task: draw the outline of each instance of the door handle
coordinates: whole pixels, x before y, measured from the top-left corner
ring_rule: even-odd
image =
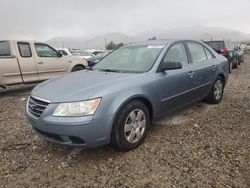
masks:
[[[213,65],[211,66],[212,70],[215,70],[216,66],[217,65]]]
[[[191,79],[194,75],[196,73],[194,71],[190,71],[188,74],[189,77],[190,75]]]
[[[43,64],[43,62],[38,62],[38,64]]]

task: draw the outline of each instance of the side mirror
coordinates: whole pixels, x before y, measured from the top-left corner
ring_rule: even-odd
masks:
[[[159,67],[161,71],[170,70],[182,69],[182,64],[179,62],[165,62],[163,61],[160,65],[160,67]]]
[[[61,52],[57,52],[57,57],[62,57],[63,56]]]

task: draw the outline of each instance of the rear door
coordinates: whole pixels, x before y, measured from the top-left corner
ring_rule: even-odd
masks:
[[[16,50],[18,53],[18,60],[20,67],[21,72],[24,83],[35,82],[39,81],[37,69],[36,63],[34,57],[34,55],[31,50],[31,46],[29,42],[22,42],[20,41],[16,43]]]
[[[215,76],[216,70],[216,66],[214,57],[209,50],[199,43],[193,42],[187,42],[187,45],[189,52],[190,57],[192,62],[191,66],[193,71],[194,71],[194,78],[191,86],[193,99],[194,101],[198,99],[202,98],[207,95],[213,82],[213,80]]]
[[[48,45],[47,44],[39,43],[35,43],[35,49],[37,54],[36,59],[37,66],[39,77],[40,80],[44,80],[57,76],[64,74],[68,71],[70,63],[67,57],[59,57],[57,51]]]
[[[22,83],[22,80],[19,67],[16,56],[14,55],[15,53],[13,42],[7,41],[0,41],[0,85],[6,85],[13,84]]]

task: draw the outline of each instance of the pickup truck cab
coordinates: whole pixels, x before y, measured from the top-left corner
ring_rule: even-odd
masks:
[[[62,56],[63,55],[47,44],[33,41],[27,41],[8,40],[4,41],[0,41],[0,87],[4,88],[9,85],[22,84],[38,82],[45,80],[67,73],[75,71],[81,70],[88,66],[87,62],[85,60],[78,58]]]

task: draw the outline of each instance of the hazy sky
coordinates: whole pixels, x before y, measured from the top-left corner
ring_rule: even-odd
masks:
[[[0,39],[12,38],[45,40],[57,36],[71,37],[76,36],[80,36],[96,34],[103,34],[111,32],[121,32],[127,34],[133,35],[140,32],[157,28],[170,29],[193,26],[217,26],[244,32],[250,33],[250,0],[0,0]]]

